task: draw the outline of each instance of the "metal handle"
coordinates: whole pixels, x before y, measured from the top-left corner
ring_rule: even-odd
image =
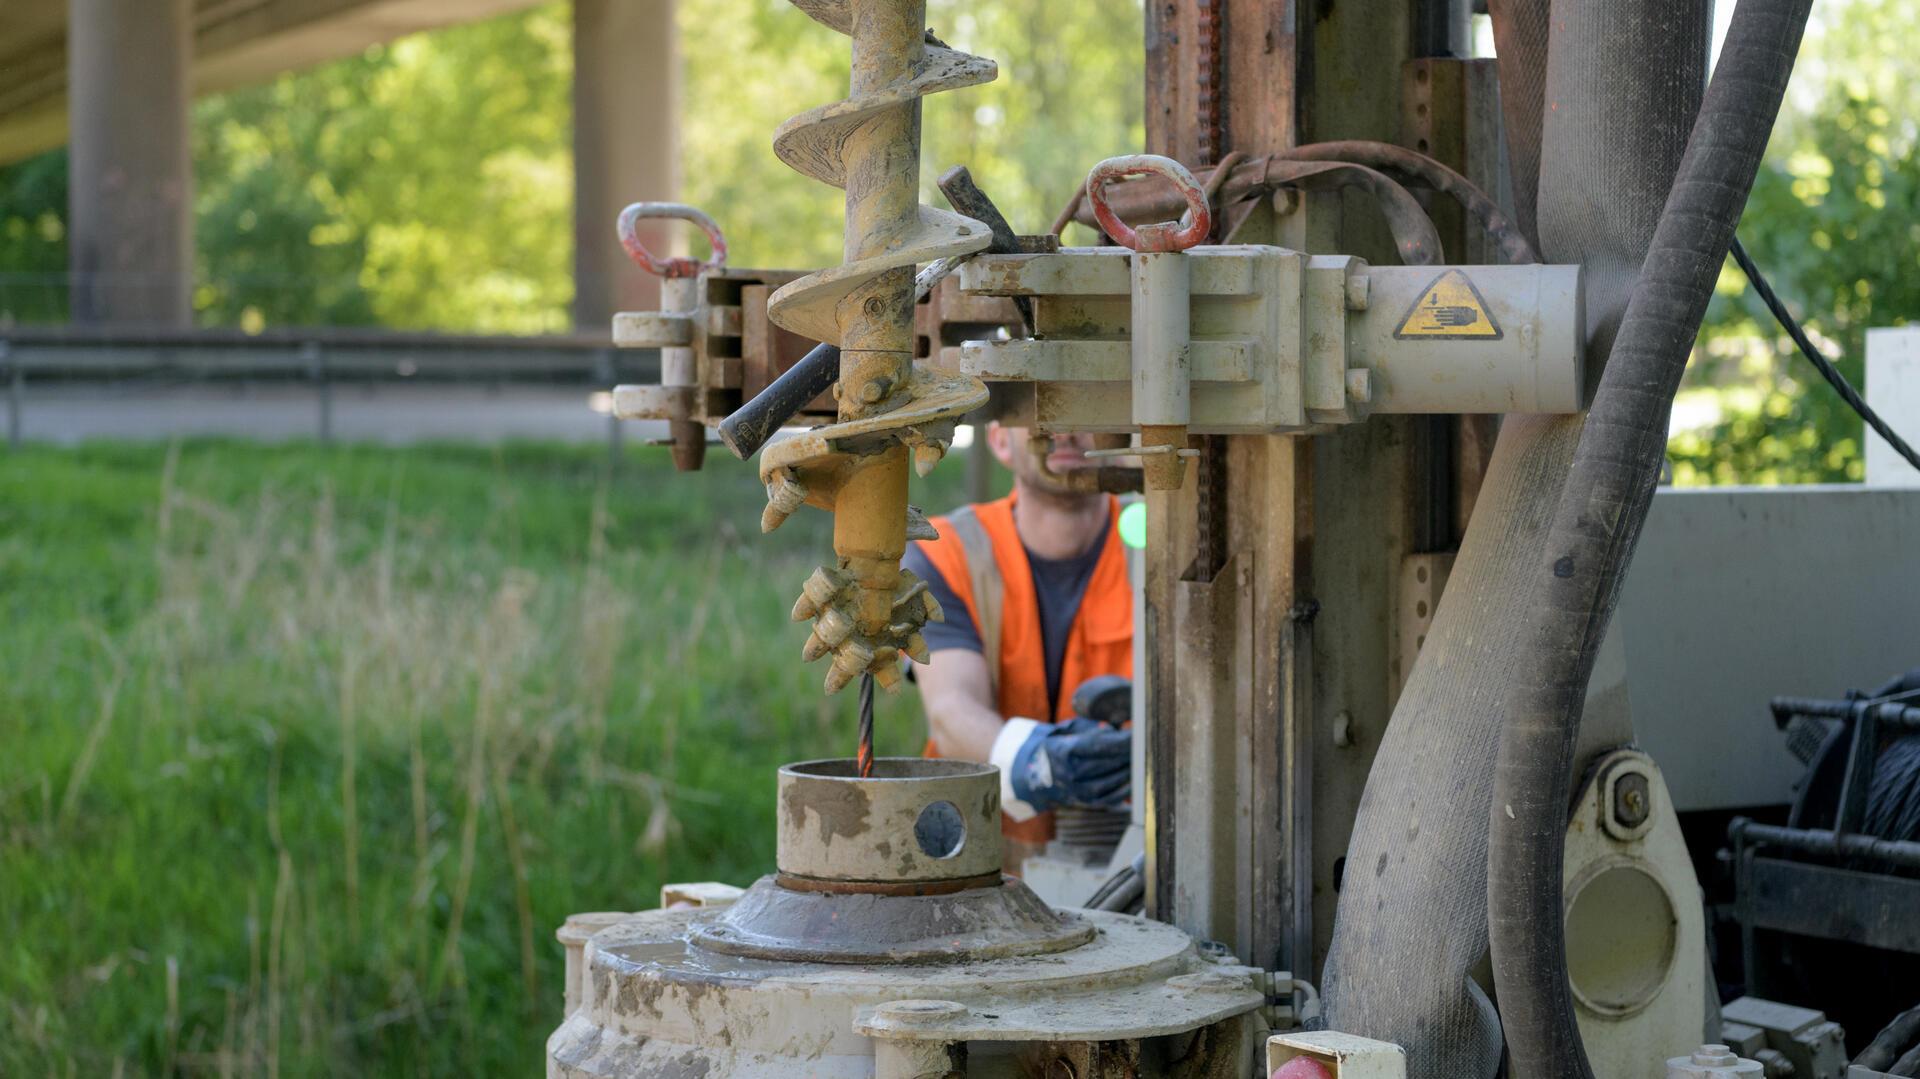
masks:
[[[720,422],[717,430],[721,440],[739,459],[746,460],[759,450],[772,436],[808,402],[830,389],[837,380],[840,350],[830,344],[818,344],[758,394]]]
[[[661,277],[682,278],[697,276],[702,270],[717,270],[725,265],[727,250],[720,227],[706,214],[698,209],[684,204],[661,202],[639,202],[627,206],[620,214],[617,227],[619,238],[628,255],[643,268]],[[636,225],[640,219],[678,219],[694,223],[704,232],[710,244],[711,252],[705,263],[687,257],[659,258],[646,248],[637,234]]]
[[[1103,160],[1091,170],[1086,181],[1086,192],[1101,228],[1118,243],[1137,252],[1176,252],[1198,245],[1212,230],[1211,214],[1205,191],[1189,171],[1173,159],[1157,155],[1124,155]],[[1180,221],[1143,225],[1137,230],[1127,225],[1108,206],[1104,194],[1105,185],[1113,180],[1136,175],[1158,175],[1170,181],[1188,205]]]

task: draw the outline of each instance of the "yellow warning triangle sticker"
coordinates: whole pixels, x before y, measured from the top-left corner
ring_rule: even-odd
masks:
[[[1504,336],[1484,298],[1464,272],[1458,269],[1448,269],[1433,280],[1409,308],[1394,335],[1398,339],[1463,339],[1498,340]]]

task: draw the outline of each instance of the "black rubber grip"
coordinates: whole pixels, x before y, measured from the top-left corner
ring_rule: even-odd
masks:
[[[721,421],[717,429],[721,441],[741,460],[749,459],[793,416],[811,400],[830,389],[838,378],[840,349],[830,344],[819,344],[754,397]]]

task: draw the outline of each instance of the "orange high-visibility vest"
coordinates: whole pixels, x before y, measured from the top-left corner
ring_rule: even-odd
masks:
[[[1118,526],[1119,500],[1109,497],[1109,521],[1102,548],[1073,622],[1063,660],[1056,700],[1049,702],[1040,617],[1030,564],[1014,523],[1014,495],[932,520],[941,538],[918,544],[932,565],[967,608],[981,640],[1000,714],[1049,722],[1072,717],[1071,695],[1084,681],[1107,673],[1132,678],[1133,600]],[[1003,817],[1003,831],[1011,838],[1041,843],[1052,836],[1052,815],[1048,813],[1022,823]],[[930,739],[926,755],[938,755]]]

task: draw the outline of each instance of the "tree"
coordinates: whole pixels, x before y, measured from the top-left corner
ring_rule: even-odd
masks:
[[[375,46],[360,56],[203,101],[194,116],[200,320],[215,325],[354,324],[492,332],[549,332],[567,329],[571,284],[570,26],[566,4],[553,2],[526,12]]]
[[[1852,2],[1825,14],[1807,38],[1782,116],[1742,220],[1740,235],[1758,264],[1824,350],[1856,386],[1862,385],[1865,331],[1870,326],[1903,324],[1920,312],[1920,155],[1916,155],[1916,116],[1920,116],[1920,88],[1898,64],[1905,57],[1889,49],[1920,16],[1920,1]],[[1677,435],[1669,446],[1677,484],[1858,481],[1864,474],[1863,425],[1795,351],[1729,259],[1682,393],[1717,397],[1722,417],[1710,427]]]
[[[66,219],[68,195],[67,152],[61,148],[0,170],[0,324],[60,322],[68,317],[66,277],[67,265]]]

